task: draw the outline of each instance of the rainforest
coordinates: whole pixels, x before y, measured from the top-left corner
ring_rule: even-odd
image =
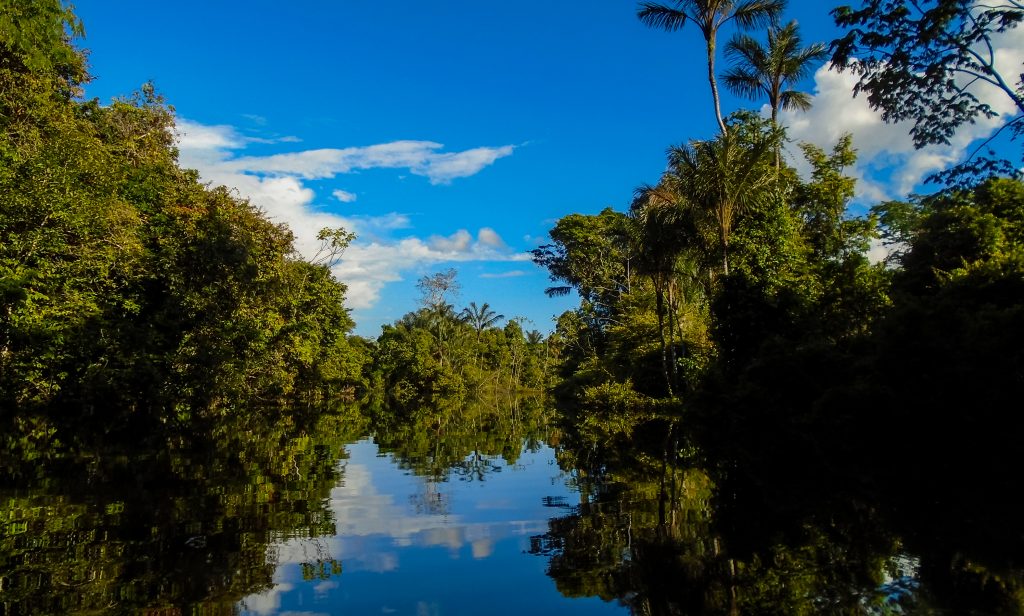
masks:
[[[1024,436],[1024,163],[1018,139],[1024,130],[1024,82],[1001,69],[991,43],[1024,21],[1021,3],[874,0],[830,10],[845,35],[828,43],[805,42],[782,0],[642,2],[632,17],[648,28],[700,39],[708,83],[692,84],[713,136],[671,141],[657,182],[633,186],[632,200],[589,213],[564,211],[525,257],[548,276],[547,295],[577,302],[548,327],[498,312],[502,297],[463,299],[460,268],[438,267],[418,276],[416,306],[373,336],[355,335],[347,281],[336,274],[358,234],[343,227],[322,227],[314,251],[300,250],[293,231],[232,187],[210,182],[180,163],[175,110],[153,83],[108,102],[85,96],[90,76],[79,16],[63,0],[0,0],[0,614],[622,614],[1024,614],[1024,506],[1019,452]],[[949,145],[966,127],[995,118],[1007,144],[988,143],[928,178],[926,190],[863,205],[854,136],[844,135],[827,147],[791,140],[783,113],[813,105],[800,83],[825,63],[857,77],[856,91],[889,121],[904,123],[918,147]],[[722,113],[721,91],[749,99],[751,108]]]

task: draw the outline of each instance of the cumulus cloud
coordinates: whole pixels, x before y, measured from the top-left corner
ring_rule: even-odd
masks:
[[[789,136],[798,142],[808,142],[829,150],[843,134],[852,133],[854,146],[858,151],[858,161],[854,169],[848,171],[858,179],[858,194],[861,201],[869,203],[906,196],[929,175],[952,166],[964,158],[975,141],[987,137],[1016,110],[1011,100],[992,86],[978,82],[971,88],[981,100],[988,101],[999,116],[991,119],[979,118],[975,123],[961,126],[948,145],[932,145],[916,150],[909,133],[912,123],[887,124],[882,121],[880,112],[872,111],[864,94],[854,98],[852,92],[858,78],[850,72],[840,73],[830,70],[827,64],[814,73],[813,106],[808,112],[783,111],[779,120],[789,128]],[[1004,75],[1017,75],[1024,60],[1024,28],[1010,31],[994,38],[996,67]],[[798,169],[807,170],[802,157],[797,154],[794,162]]]
[[[460,253],[468,251],[472,244],[472,236],[466,229],[460,229],[449,237],[437,236],[432,236],[429,240],[429,244],[430,248],[441,252]]]
[[[496,249],[502,249],[506,248],[506,244],[498,234],[491,227],[482,227],[478,233],[478,242],[480,245],[490,247]]]
[[[437,184],[476,173],[499,158],[512,153],[513,147],[481,148],[451,153],[440,152],[442,144],[422,141],[401,141],[364,147],[312,150],[264,156],[237,156],[237,152],[254,141],[228,125],[206,125],[179,118],[177,128],[181,165],[199,170],[203,181],[232,188],[262,210],[270,219],[287,224],[294,234],[297,251],[308,258],[316,253],[320,244],[315,235],[324,227],[344,227],[360,236],[347,250],[342,261],[333,268],[334,274],[349,286],[347,305],[355,309],[368,309],[376,303],[384,286],[402,279],[402,273],[440,263],[482,261],[526,261],[529,255],[511,251],[495,230],[485,227],[475,233],[460,228],[447,236],[391,238],[391,232],[411,228],[409,216],[395,212],[377,216],[336,214],[318,208],[316,192],[306,185],[306,181],[332,178],[338,175],[373,168],[404,168]],[[338,189],[331,196],[344,203],[353,202],[357,195]]]
[[[487,501],[475,496],[470,506],[491,511],[486,521],[469,521],[458,513],[426,510],[411,511],[407,499],[395,498],[400,494],[446,498],[451,494],[445,487],[416,476],[403,477],[397,484],[392,476],[387,490],[380,490],[380,481],[394,471],[383,471],[380,459],[383,455],[376,446],[364,441],[347,447],[349,456],[344,466],[344,480],[332,489],[328,503],[336,523],[336,536],[311,540],[296,538],[277,546],[276,557],[280,564],[308,562],[310,552],[325,553],[344,562],[346,571],[386,572],[399,568],[403,548],[413,546],[420,548],[434,547],[447,548],[453,558],[458,558],[462,549],[468,546],[474,559],[489,558],[500,541],[518,538],[523,540],[547,530],[547,512],[532,506],[523,508],[507,503],[489,507]]]
[[[184,152],[189,151],[217,151],[242,147],[245,139],[230,125],[205,125],[179,118],[176,122],[176,129],[179,148]]]
[[[419,238],[411,237],[392,242],[357,243],[349,248],[344,259],[335,269],[335,274],[349,285],[349,305],[357,310],[372,307],[379,298],[380,292],[386,284],[402,280],[402,272],[442,263],[483,261],[502,262],[520,262],[529,260],[529,254],[503,251],[472,241],[472,235],[466,230],[460,230],[450,236],[434,236],[425,241]]]
[[[259,616],[274,614],[280,611],[282,596],[294,590],[295,586],[289,583],[275,583],[274,586],[266,590],[259,594],[250,595],[242,600],[242,605],[245,610]]]

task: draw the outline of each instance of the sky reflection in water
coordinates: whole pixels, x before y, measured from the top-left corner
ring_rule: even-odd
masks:
[[[560,470],[549,447],[525,452],[510,466],[499,457],[486,457],[492,469],[481,480],[465,475],[438,482],[400,468],[390,455],[380,454],[373,441],[361,441],[347,447],[349,459],[342,461],[342,480],[330,493],[329,507],[335,517],[336,536],[307,539],[290,539],[272,549],[278,563],[272,590],[248,597],[239,603],[243,614],[263,615],[280,614],[502,614],[539,613],[584,614],[626,613],[623,607],[594,598],[569,599],[561,595],[545,572],[547,559],[529,555],[530,537],[547,532],[549,519],[566,512],[550,503],[573,502],[579,498],[567,484],[568,475]],[[304,580],[302,563],[332,558],[342,563],[344,574]]]

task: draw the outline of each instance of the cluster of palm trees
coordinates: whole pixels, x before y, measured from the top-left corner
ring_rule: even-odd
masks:
[[[727,86],[739,95],[756,101],[763,95],[767,97],[773,124],[777,122],[779,109],[807,109],[810,105],[809,96],[790,87],[806,77],[813,63],[824,58],[827,52],[825,44],[817,43],[803,48],[796,21],[780,26],[778,19],[786,4],[785,0],[675,0],[671,5],[654,2],[641,2],[637,15],[645,25],[669,31],[679,30],[689,22],[699,29],[706,43],[708,75],[716,120],[722,134],[728,133],[728,128],[722,115],[719,92],[715,70],[718,32],[731,21],[744,30],[768,26],[767,47],[747,34],[739,34],[727,45],[726,54],[734,63],[724,77]]]
[[[826,46],[818,42],[804,48],[796,21],[780,27],[778,19],[786,0],[676,0],[670,5],[653,2],[640,3],[638,18],[648,26],[674,31],[691,22],[700,30],[707,44],[708,77],[720,134],[713,140],[694,141],[670,149],[668,167],[657,187],[641,187],[633,209],[645,207],[697,210],[712,220],[717,229],[722,273],[729,274],[729,240],[735,216],[767,195],[775,179],[764,173],[763,164],[766,154],[774,153],[776,176],[781,166],[781,150],[785,137],[778,123],[779,110],[807,110],[811,104],[809,95],[796,89],[796,84],[807,76],[814,64],[826,55]],[[739,133],[722,117],[715,67],[717,34],[729,21],[744,29],[767,25],[767,44],[763,45],[753,37],[740,33],[727,45],[726,54],[733,62],[724,76],[725,85],[738,94],[754,100],[764,97],[771,110],[771,130]]]
[[[669,149],[667,168],[657,185],[638,188],[631,210],[637,232],[638,262],[654,284],[665,376],[670,388],[677,378],[669,373],[669,366],[675,366],[675,359],[666,356],[674,351],[675,317],[682,288],[679,272],[694,273],[695,252],[707,256],[709,243],[717,244],[719,266],[708,269],[709,277],[720,267],[721,274],[730,275],[729,244],[736,217],[773,194],[781,171],[781,152],[785,137],[779,122],[780,110],[806,110],[811,106],[810,96],[795,88],[826,55],[826,46],[820,43],[804,46],[796,22],[780,25],[779,18],[786,0],[675,0],[669,4],[641,2],[637,15],[645,25],[669,31],[679,30],[689,22],[699,30],[707,45],[707,72],[719,134],[712,140],[695,140]],[[716,68],[717,38],[721,29],[732,21],[741,31],[727,44],[725,53],[731,64],[723,76],[724,84],[737,95],[753,100],[764,100],[770,108],[770,124],[749,131],[751,122],[731,122],[722,115]],[[741,30],[767,28],[766,45]]]

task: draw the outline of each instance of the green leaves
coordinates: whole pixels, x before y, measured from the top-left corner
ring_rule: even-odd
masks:
[[[148,83],[137,93],[104,106],[95,101],[77,102],[70,95],[74,85],[85,78],[82,56],[70,46],[70,36],[81,33],[81,25],[59,1],[41,0],[10,2],[0,1],[0,210],[0,407],[7,409],[79,407],[100,399],[111,427],[128,418],[143,399],[153,424],[221,413],[245,398],[276,399],[286,395],[314,397],[345,389],[360,380],[366,353],[350,348],[345,337],[354,324],[343,306],[345,287],[329,273],[355,235],[343,229],[326,229],[319,234],[323,249],[312,264],[297,260],[290,231],[267,220],[255,207],[223,189],[201,185],[195,172],[178,168],[172,110]]]
[[[671,148],[669,152],[670,173],[674,175],[678,189],[683,197],[695,205],[699,211],[713,220],[718,229],[724,274],[729,274],[728,246],[734,218],[746,209],[763,201],[768,195],[775,182],[775,176],[766,165],[768,155],[781,143],[782,133],[776,128],[745,130],[739,125],[732,130],[718,135],[714,140],[693,141],[686,145]]]
[[[886,122],[913,121],[914,125],[910,132],[917,147],[933,144],[948,144],[959,127],[982,118],[997,117],[991,102],[979,98],[977,84],[988,84],[993,92],[1006,97],[1020,115],[1024,113],[1024,84],[1019,82],[1019,75],[1002,75],[996,65],[995,35],[1016,28],[1024,19],[1024,8],[1017,2],[991,5],[953,0],[927,0],[920,2],[901,0],[865,0],[859,10],[844,5],[831,12],[838,26],[849,29],[846,35],[832,42],[832,67],[853,72],[860,77],[854,92],[866,93],[871,107],[881,110]],[[1018,136],[1024,127],[1019,116],[1004,123]]]
[[[794,20],[783,27],[772,26],[768,32],[767,45],[763,46],[754,38],[743,34],[735,36],[726,47],[726,57],[732,61],[732,66],[723,77],[726,85],[738,94],[752,100],[762,97],[766,98],[772,111],[772,117],[775,122],[779,110],[809,110],[810,103],[808,95],[791,87],[806,77],[812,69],[812,64],[824,58],[827,52],[824,44],[818,43],[803,48],[797,24]]]
[[[0,68],[22,72],[48,73],[65,80],[67,86],[74,86],[87,79],[84,59],[71,44],[72,38],[84,36],[84,27],[69,7],[60,0],[0,0]]]

